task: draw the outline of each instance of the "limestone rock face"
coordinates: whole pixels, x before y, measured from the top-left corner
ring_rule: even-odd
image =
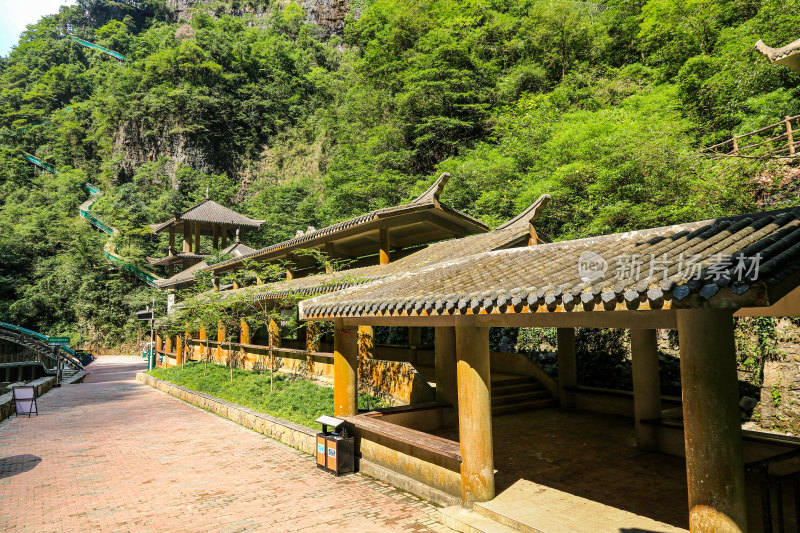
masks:
[[[342,35],[345,24],[345,19],[350,10],[349,0],[303,0],[303,6],[307,21],[319,25],[327,35]],[[168,0],[167,4],[173,12],[176,20],[189,20],[191,16],[191,9],[198,5],[213,5],[216,0]],[[241,6],[223,13],[215,9],[211,14],[216,16],[224,14],[236,15],[251,14],[258,17],[268,15],[272,8],[266,1],[259,5],[254,2],[250,6],[242,1]],[[286,3],[280,0],[276,4]]]

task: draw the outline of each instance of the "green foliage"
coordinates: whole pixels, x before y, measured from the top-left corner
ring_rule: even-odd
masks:
[[[333,389],[310,381],[283,374],[275,374],[273,384],[273,390],[270,392],[270,376],[266,373],[235,369],[232,383],[228,378],[229,369],[221,365],[209,364],[206,372],[201,362],[187,362],[185,367],[157,368],[148,372],[155,377],[161,379],[284,419],[310,427],[314,427],[314,420],[322,415],[331,414],[333,410]],[[374,408],[387,405],[377,398],[362,393],[359,397],[359,408]]]
[[[107,192],[92,210],[122,231],[117,249],[138,266],[167,249],[167,235],[153,235],[146,227],[209,197],[265,222],[261,231],[244,234],[245,243],[259,248],[292,237],[297,232],[407,201],[428,187],[437,172],[453,174],[441,200],[496,227],[546,192],[554,198],[537,226],[553,239],[587,236],[800,203],[782,177],[791,175],[782,163],[755,161],[707,161],[694,155],[703,146],[800,112],[798,77],[787,68],[772,65],[751,50],[757,38],[777,47],[798,38],[800,0],[764,0],[756,3],[733,0],[606,0],[604,11],[591,2],[520,0],[365,0],[350,3],[361,15],[350,14],[344,36],[333,36],[306,22],[300,2],[223,0],[194,11],[190,22],[173,20],[163,0],[82,0],[30,26],[7,58],[0,58],[0,251],[0,318],[59,335],[83,327],[103,343],[120,342],[135,326],[130,312],[150,299],[149,292],[123,271],[110,269],[101,252],[104,239],[77,219],[77,206],[87,197],[82,184],[92,182]],[[129,57],[124,63],[70,41],[69,33],[118,51]],[[58,167],[59,175],[41,175],[20,157],[24,150]],[[224,260],[205,243],[211,262]],[[387,338],[402,339],[401,331],[387,331]]]

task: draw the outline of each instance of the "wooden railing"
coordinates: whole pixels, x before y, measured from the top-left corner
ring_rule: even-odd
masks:
[[[791,117],[787,116],[784,120],[742,135],[735,135],[730,139],[706,148],[700,151],[701,155],[714,158],[731,157],[736,157],[757,159],[780,158],[791,158],[796,157],[800,151],[800,137],[796,140],[795,131],[800,128],[798,124],[799,115]]]

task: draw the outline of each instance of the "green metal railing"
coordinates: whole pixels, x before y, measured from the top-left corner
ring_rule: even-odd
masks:
[[[112,56],[122,61],[126,61],[127,60],[126,56],[120,53],[106,48],[84,40],[78,38],[70,35],[70,39],[86,47],[98,50],[102,52]]]
[[[53,173],[57,173],[55,167],[28,153],[24,153],[24,157],[30,162],[48,171]]]
[[[51,338],[55,339],[55,337],[51,337],[25,328],[4,322],[0,322],[0,328],[1,328],[23,334],[29,336],[46,343],[49,343]],[[71,355],[75,355],[75,352],[69,346],[61,345],[61,349]]]

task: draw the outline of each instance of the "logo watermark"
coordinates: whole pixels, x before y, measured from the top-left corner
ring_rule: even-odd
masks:
[[[612,262],[614,279],[621,281],[638,281],[644,279],[667,279],[672,277],[689,280],[698,280],[702,277],[714,282],[723,281],[757,281],[762,255],[758,253],[752,256],[716,254],[704,257],[698,254],[680,254],[674,257],[666,253],[660,255],[631,253],[615,255]],[[590,251],[583,251],[578,260],[578,275],[583,282],[590,282],[604,277],[608,271],[609,264],[601,255]]]

